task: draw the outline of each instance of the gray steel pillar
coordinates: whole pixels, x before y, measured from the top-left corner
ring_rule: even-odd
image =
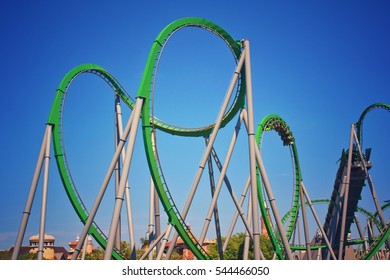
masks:
[[[126,125],[125,129],[112,159],[109,167],[101,185],[100,189],[93,206],[86,221],[82,232],[80,236],[80,240],[84,240],[87,235],[90,228],[93,222],[109,182],[115,167],[118,161],[125,143],[130,131],[132,127],[133,119],[133,113],[132,113]],[[79,243],[76,247],[74,252],[72,256],[72,260],[76,260],[82,248],[82,244]]]
[[[354,140],[354,134],[353,134],[355,126],[353,125],[352,124],[350,135],[349,150],[347,167],[347,171],[346,180],[344,183],[344,197],[343,201],[341,225],[340,241],[339,246],[338,259],[341,260],[343,256],[344,249],[345,227],[348,202],[349,188],[350,182],[350,178],[352,163],[353,146]]]
[[[358,231],[360,237],[363,241],[365,239],[364,236],[363,230],[362,230],[359,219],[358,218],[356,214],[355,216],[355,221]],[[366,251],[368,247],[367,241],[365,240],[363,244],[363,250]]]
[[[246,230],[245,235],[244,247],[243,254],[243,260],[248,260],[249,254],[250,241],[251,237],[248,231],[249,230]],[[247,219],[250,221],[252,218],[252,200],[250,199],[248,199],[248,203],[247,210],[248,208]]]
[[[159,243],[164,237],[166,233],[166,230],[159,234],[161,235],[157,235],[159,236],[153,240],[153,241],[149,246],[148,250],[145,252],[144,253],[140,258],[140,260],[144,260],[147,255],[149,255],[154,248],[158,246],[156,245],[159,244]]]
[[[369,186],[373,201],[382,225],[385,226],[387,224],[385,219],[383,213],[373,182],[371,177],[368,171],[367,165],[364,157],[362,151],[357,135],[355,130],[353,130],[354,137],[356,145],[358,149],[361,160],[362,163],[365,171],[366,176]],[[390,240],[389,238],[386,242],[387,247],[390,248]]]
[[[200,180],[202,175],[208,158],[213,146],[222,122],[223,117],[229,104],[230,98],[234,89],[240,73],[242,67],[245,59],[245,50],[241,55],[236,67],[231,81],[218,115],[208,144],[202,158],[200,163],[188,196],[183,209],[181,216],[185,219],[188,213],[188,211],[192,202]],[[172,242],[168,250],[167,254],[167,258],[169,258],[173,251],[176,242],[178,237],[178,233],[175,233],[172,239]]]
[[[125,195],[126,197],[126,202],[127,222],[129,234],[129,241],[130,253],[131,259],[136,259],[135,235],[134,234],[133,219],[131,203],[131,199],[130,188],[128,181],[126,183]],[[116,148],[120,144],[120,140],[123,135],[123,130],[122,113],[120,104],[120,100],[118,95],[116,95],[116,112],[117,134]],[[118,231],[116,239],[116,243],[121,241],[120,228],[120,223],[118,223]],[[121,151],[121,155],[122,161],[124,161],[126,150],[124,146]],[[120,178],[120,171],[116,180],[116,191],[118,191]],[[118,167],[120,167],[120,160],[118,160]],[[117,243],[116,248],[120,249]],[[120,242],[119,245],[120,247]]]
[[[249,220],[245,218],[245,213],[243,209],[242,210],[243,201],[239,201],[236,196],[229,180],[226,174],[223,178],[223,179],[236,207],[237,211],[236,213],[238,219],[238,214],[239,214],[242,220],[244,225],[250,236],[252,239],[252,231],[250,225]],[[234,142],[236,141],[240,127],[243,117],[243,113],[241,110],[240,116],[237,122],[233,136]],[[213,148],[211,152],[215,162],[220,172],[221,173],[222,173],[223,167],[216,152],[214,148]],[[247,183],[246,190],[249,190],[248,189],[250,182],[250,178],[249,176]],[[227,242],[230,238],[231,237],[227,237],[225,242]],[[233,219],[235,225],[237,219]],[[244,197],[245,196],[247,191],[244,193]]]
[[[133,122],[129,137],[129,145],[126,152],[126,156],[124,160],[123,171],[119,185],[118,193],[117,194],[110,228],[109,232],[108,237],[104,259],[107,260],[111,259],[115,238],[115,233],[119,220],[120,213],[124,197],[124,194],[132,158],[134,147],[140,116],[140,114],[144,99],[142,98],[137,98],[132,114],[133,116]]]
[[[115,151],[120,139],[122,127],[120,127],[121,117],[122,116],[120,104],[120,100],[119,95],[118,96],[115,92],[115,99],[114,103],[115,111],[115,121],[114,132],[115,140],[114,151]],[[121,163],[119,159],[115,168],[115,190],[114,197],[115,197],[118,190],[121,170],[120,171]],[[121,221],[120,223],[119,221],[118,226],[116,233],[115,246],[117,250],[120,250],[121,244]]]
[[[155,236],[160,236],[161,232],[161,228],[160,209],[160,203],[156,188],[155,190],[154,188],[155,195],[154,196],[154,208],[155,214],[154,212],[155,226]],[[156,251],[158,252],[161,246],[161,244],[159,241],[156,246]]]
[[[242,211],[241,211],[237,208],[236,212],[235,213],[231,224],[228,231],[225,241],[223,245],[223,252],[225,252],[230,239],[233,233],[237,220],[239,215],[245,220],[244,214],[246,214]],[[239,204],[241,208],[245,200],[250,184],[250,178],[248,178],[240,199]]]
[[[314,217],[323,237],[328,248],[328,251],[331,257],[335,260],[337,260],[337,259],[334,253],[330,242],[326,234],[315,210],[313,206],[313,204],[303,183],[301,180],[300,186],[306,198],[308,204]]]
[[[297,222],[298,220],[298,226],[297,224],[298,228],[298,244],[301,244],[301,235],[300,230],[299,217],[299,213],[297,218],[298,218]],[[303,251],[299,250],[299,259],[302,260],[302,252]],[[294,234],[295,235],[295,232],[294,230]],[[294,236],[294,238],[296,237]]]
[[[306,249],[306,255],[308,260],[311,260],[311,256],[310,239],[308,229],[308,223],[306,211],[306,206],[303,191],[300,184],[299,189],[299,194],[301,202],[301,207],[303,223],[304,232]]]
[[[34,199],[39,179],[43,164],[46,145],[47,134],[51,132],[51,126],[47,124],[41,145],[41,146],[36,165],[31,184],[24,211],[22,217],[20,226],[16,240],[13,252],[11,259],[16,260],[19,254],[22,244],[28,222],[31,212],[32,206]]]
[[[160,249],[158,252],[157,256],[157,260],[161,260],[165,249],[165,247],[169,239],[169,236],[171,233],[173,226],[172,224],[169,224],[163,236]],[[169,259],[168,255],[166,258]]]
[[[152,242],[154,238],[154,215],[155,211],[154,209],[154,205],[155,197],[154,199],[155,192],[155,188],[152,177],[151,179],[150,177],[150,185],[149,204],[149,216],[148,235],[148,241],[149,247]],[[153,254],[148,254],[149,260],[152,260],[153,258]]]
[[[224,259],[222,247],[222,238],[220,224],[218,208],[217,203],[216,203],[213,213],[214,216],[215,228],[217,242],[218,252],[220,260]],[[215,183],[213,166],[211,156],[210,154],[208,160],[209,177],[211,193],[212,198],[213,197],[215,193]],[[207,147],[208,140],[209,139],[205,138],[206,145]]]
[[[48,182],[49,177],[50,157],[51,136],[52,130],[52,125],[48,124],[50,128],[49,133],[47,133],[46,138],[45,154],[44,159],[44,176],[43,181],[42,200],[41,204],[40,227],[39,234],[38,255],[38,260],[42,260],[44,251],[44,238],[45,232],[46,216],[47,204]]]
[[[257,193],[256,162],[256,158],[255,151],[258,150],[255,138],[254,121],[253,101],[252,90],[251,64],[250,55],[250,45],[248,40],[244,40],[243,44],[246,58],[245,59],[245,68],[246,90],[247,91],[246,98],[246,103],[248,115],[248,121],[247,126],[249,146],[249,158],[250,168],[251,188],[252,212],[252,221],[253,233],[254,251],[255,259],[257,260],[261,259],[260,246],[260,238],[259,215],[259,205]]]
[[[283,225],[281,220],[279,211],[276,202],[275,198],[273,194],[271,186],[262,159],[259,149],[255,149],[256,160],[258,165],[261,176],[268,198],[270,205],[275,221],[277,227],[279,231],[282,243],[284,247],[286,255],[287,260],[291,260],[293,259],[293,255],[291,251],[290,246],[287,239]],[[246,117],[244,117],[244,120],[246,120]],[[254,181],[255,183],[256,185],[256,181]]]
[[[84,241],[84,245],[83,247],[81,260],[85,260],[86,252],[88,241],[88,235],[87,235]],[[81,240],[78,241],[81,242]]]
[[[222,187],[223,182],[225,181],[227,169],[229,165],[230,161],[234,148],[237,139],[237,135],[238,131],[236,130],[235,130],[232,137],[230,142],[225,160],[222,166],[222,169],[220,173],[220,176],[217,183],[216,189],[213,196],[212,195],[212,200],[205,221],[199,240],[199,244],[203,244],[211,219],[213,212],[217,203],[217,200]],[[214,150],[212,148],[211,152]],[[247,226],[249,227],[249,223]]]

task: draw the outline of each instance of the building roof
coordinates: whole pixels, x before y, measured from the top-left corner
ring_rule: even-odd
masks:
[[[63,247],[59,246],[51,246],[48,248],[52,248],[54,251],[54,255],[56,260],[68,259],[67,258],[68,254],[69,254],[67,250]],[[36,247],[26,246],[22,246],[20,247],[19,256],[22,256],[31,252],[30,251],[30,250],[35,248]],[[14,249],[14,246],[9,249],[11,256]]]
[[[51,235],[49,235],[45,233],[44,236],[44,242],[53,242],[55,241],[55,237]],[[39,234],[32,236],[29,238],[30,243],[31,242],[35,242],[33,241],[38,242],[39,240]]]

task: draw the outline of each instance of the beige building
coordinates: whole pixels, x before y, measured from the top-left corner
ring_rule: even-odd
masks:
[[[68,252],[64,247],[56,246],[55,245],[55,237],[51,235],[45,234],[44,234],[43,259],[50,260],[64,260],[68,258]],[[32,236],[29,239],[29,246],[21,246],[19,253],[19,257],[20,256],[28,254],[35,254],[38,252],[39,242],[39,234]],[[13,246],[10,250],[11,254],[14,249],[14,247]]]
[[[78,257],[79,260],[82,256],[83,254],[84,247],[86,247],[86,249],[85,253],[87,254],[91,254],[94,249],[91,236],[88,235],[87,237],[86,244],[85,243]],[[80,239],[78,235],[75,240],[69,243],[69,247],[70,247],[68,255],[68,259],[71,259],[76,247],[80,241]]]
[[[43,247],[44,250],[43,255],[43,259],[48,260],[67,260],[71,259],[77,245],[79,241],[79,237],[76,237],[76,239],[68,244],[69,246],[69,251],[63,247],[59,246],[55,246],[55,237],[48,234],[44,234],[44,242]],[[38,253],[39,243],[39,234],[29,237],[29,246],[21,246],[19,256],[22,256],[28,254],[34,254]],[[84,245],[79,256],[79,260],[83,255],[83,251],[85,245],[86,248],[85,254],[90,254],[95,248],[93,247],[92,240],[91,236],[87,236],[87,241]],[[9,251],[11,256],[15,247],[11,247]]]

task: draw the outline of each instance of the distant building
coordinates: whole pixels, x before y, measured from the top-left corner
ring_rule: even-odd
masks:
[[[78,235],[75,240],[69,243],[69,247],[70,247],[68,254],[68,259],[71,259],[76,247],[80,241],[80,239]],[[86,246],[86,250],[85,253],[87,254],[91,254],[94,249],[91,236],[88,235],[87,238]],[[83,246],[79,255],[78,256],[79,260],[82,256],[83,250],[84,250],[84,246]]]
[[[179,237],[176,242],[174,248],[175,251],[181,256],[183,260],[191,260],[195,259],[195,257],[192,252],[180,237]],[[210,240],[206,239],[202,244],[202,248],[208,253],[208,246],[215,243],[217,242],[214,240]],[[167,251],[170,246],[172,241],[168,241],[170,242],[167,242],[165,247],[165,251]],[[189,225],[187,225],[187,229],[191,231],[191,229]]]
[[[59,246],[55,246],[55,237],[51,235],[44,234],[43,258],[47,260],[66,260],[68,257],[68,251],[63,247]],[[39,234],[29,237],[29,246],[21,246],[19,253],[19,256],[30,254],[35,254],[38,252],[39,242]],[[15,247],[11,247],[9,251],[11,255]]]
[[[174,250],[181,256],[183,260],[194,260],[195,258],[192,252],[180,237],[179,237],[176,242],[175,245]],[[217,241],[213,240],[208,240],[206,239],[203,243],[202,247],[207,253],[208,251],[208,246],[211,244],[213,244]],[[166,243],[165,250],[167,251],[171,243],[171,241],[170,241]]]
[[[45,233],[44,236],[44,247],[50,247],[54,246],[55,241],[55,237],[51,235],[49,235]],[[39,245],[39,234],[32,236],[29,239],[30,247],[38,247]]]

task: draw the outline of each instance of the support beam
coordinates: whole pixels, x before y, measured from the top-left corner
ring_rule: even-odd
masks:
[[[155,188],[152,177],[151,179],[150,177],[150,185],[149,204],[149,215],[148,234],[148,244],[151,244],[154,238],[154,225],[155,227],[154,220],[154,214],[155,212],[154,207],[154,203],[155,197],[154,199],[155,192]],[[153,258],[153,254],[148,254],[149,260],[152,260]]]
[[[260,246],[260,237],[259,214],[259,203],[257,193],[256,161],[255,151],[258,150],[255,137],[254,122],[253,100],[252,91],[251,65],[250,56],[250,44],[248,40],[244,40],[243,44],[246,56],[245,61],[245,73],[247,94],[246,95],[246,99],[248,115],[248,121],[247,126],[249,146],[249,156],[250,168],[251,188],[252,212],[252,219],[254,251],[254,255],[256,260],[261,259]]]
[[[217,183],[216,189],[213,196],[212,195],[212,200],[205,221],[199,240],[200,244],[203,244],[210,223],[214,208],[215,208],[219,194],[222,188],[222,185],[225,180],[226,176],[226,174],[233,152],[237,138],[238,134],[238,130],[235,130],[231,138],[226,157],[221,169],[220,176]],[[211,151],[212,153],[214,149],[212,147]],[[246,224],[247,227],[249,227],[249,224]]]
[[[284,247],[286,257],[289,261],[293,259],[293,255],[288,241],[285,232],[281,219],[280,214],[276,202],[264,165],[259,149],[255,149],[255,153],[257,165],[258,166],[265,189],[274,218],[277,228],[280,234],[281,240]],[[247,116],[245,113],[244,118],[245,123],[247,123]],[[257,183],[255,180],[255,185]]]
[[[138,128],[138,124],[140,119],[140,114],[144,99],[142,98],[137,98],[136,103],[134,109],[132,113],[133,117],[132,129],[129,136],[129,143],[127,149],[126,154],[123,165],[123,171],[119,185],[119,187],[115,202],[113,215],[112,216],[111,224],[108,236],[107,246],[106,247],[104,259],[107,260],[111,259],[115,238],[115,233],[119,220],[125,190],[128,176],[130,169],[131,162]]]
[[[222,239],[220,223],[219,216],[218,205],[216,202],[213,213],[214,218],[215,228],[217,243],[219,257],[220,261],[224,259],[222,247]],[[211,196],[214,197],[216,189],[215,186],[214,172],[211,155],[209,155],[208,163],[209,175],[210,186],[211,192]],[[205,137],[206,147],[207,145],[208,139],[206,138]]]
[[[190,206],[191,205],[206,164],[217,136],[222,123],[223,117],[226,111],[234,89],[238,80],[242,66],[243,66],[245,58],[245,51],[243,51],[235,69],[233,76],[227,91],[222,105],[219,112],[214,126],[213,131],[210,136],[209,142],[204,153],[190,190],[190,192],[184,205],[184,207],[181,213],[182,218],[185,219],[188,213]],[[172,239],[172,242],[168,250],[167,254],[167,258],[169,258],[173,251],[176,242],[179,235],[175,233]]]
[[[337,260],[336,256],[335,255],[330,242],[326,234],[318,216],[313,206],[313,204],[304,185],[302,181],[301,180],[300,186],[306,198],[307,202],[316,221],[317,225],[319,228],[321,232],[322,236],[325,241],[328,248],[329,255],[334,259],[332,260]]]
[[[245,219],[244,215],[245,213],[237,208],[236,212],[235,213],[231,224],[228,231],[225,241],[223,245],[223,252],[225,252],[227,248],[227,246],[233,233],[239,214],[243,220]],[[245,186],[240,198],[239,205],[241,209],[247,195],[248,190],[250,186],[250,178],[248,178],[248,179]],[[248,228],[250,229],[250,225]],[[250,234],[249,231],[248,234]]]
[[[342,210],[341,229],[339,246],[338,259],[340,260],[343,258],[345,237],[346,213],[347,215],[348,203],[349,190],[350,182],[350,177],[352,164],[352,160],[354,137],[354,130],[355,128],[353,124],[351,127],[350,137],[349,150],[348,156],[347,171],[346,180],[344,183],[344,197],[342,206]]]
[[[29,191],[24,211],[22,217],[20,226],[16,240],[13,252],[11,259],[16,260],[19,254],[22,244],[28,222],[30,216],[33,203],[35,196],[38,183],[42,168],[43,164],[46,147],[47,136],[52,130],[52,125],[46,125],[45,132],[42,141],[41,146],[36,165]]]
[[[376,190],[371,177],[368,171],[367,164],[362,152],[362,150],[355,130],[353,130],[353,134],[356,145],[358,149],[359,155],[361,159],[365,173],[369,186],[372,198],[376,209],[378,214],[378,216],[383,227],[385,227],[387,223],[384,217],[382,209],[377,195]],[[386,240],[386,245],[389,249],[390,247],[390,240]]]
[[[299,194],[301,202],[301,207],[303,223],[304,232],[306,249],[306,255],[308,260],[311,260],[310,238],[309,236],[308,227],[308,223],[306,211],[304,194],[300,183],[299,190]]]
[[[50,161],[50,153],[52,129],[52,125],[47,125],[50,127],[49,132],[46,136],[44,163],[44,176],[43,180],[42,199],[41,204],[40,227],[39,232],[38,255],[38,260],[42,260],[43,259],[44,247],[44,237],[45,233],[46,215],[47,206],[48,184],[49,175]]]
[[[111,177],[124,147],[126,140],[127,139],[133,124],[133,119],[134,113],[132,113],[126,125],[125,129],[118,145],[105,176],[99,190],[98,194],[94,203],[87,219],[85,222],[83,230],[80,236],[80,240],[84,240],[86,237],[91,226],[93,222],[105,192],[109,183]],[[76,260],[80,252],[83,244],[79,242],[79,243],[76,247],[74,252],[72,256],[72,260]]]

